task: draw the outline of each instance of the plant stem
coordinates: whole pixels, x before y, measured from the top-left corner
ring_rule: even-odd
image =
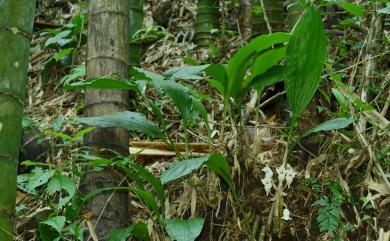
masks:
[[[183,122],[184,124],[184,128],[185,142],[185,146],[186,158],[189,158],[189,133],[187,129],[187,125]]]
[[[295,145],[295,141],[293,145],[290,144],[292,137],[293,133],[295,129],[296,121],[297,123],[297,118],[295,117],[293,117],[289,132],[287,141],[286,148],[282,164],[284,168],[286,167],[288,158],[291,150]]]
[[[227,97],[224,97],[224,106],[222,120],[222,124],[220,134],[221,141],[223,144],[223,138],[225,130],[226,120],[226,118],[228,110],[230,110],[230,106],[229,101]]]

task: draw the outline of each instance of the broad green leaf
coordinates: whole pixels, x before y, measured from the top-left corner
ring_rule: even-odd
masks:
[[[389,1],[386,5],[386,7],[378,10],[377,12],[383,14],[390,14],[390,3]]]
[[[86,134],[94,130],[96,128],[94,127],[89,127],[87,128],[81,129],[81,130],[77,132],[74,136],[74,138],[81,138]]]
[[[157,203],[155,199],[151,193],[143,190],[141,189],[133,189],[132,192],[134,192],[147,206],[152,213],[156,215],[158,221],[160,222],[161,220],[161,213]]]
[[[130,169],[120,164],[118,165],[117,165],[127,176],[135,182],[137,187],[143,190],[145,190],[144,180],[142,180],[140,176],[139,176],[137,172],[132,169]]]
[[[257,54],[277,44],[281,44],[287,42],[291,36],[285,33],[271,33],[273,34],[259,36],[254,39],[246,45],[239,49],[237,52],[229,62],[226,68],[226,72],[228,77],[227,90],[226,90],[230,96],[235,99],[239,97],[242,86],[244,79],[245,74],[251,62],[250,60]]]
[[[71,33],[70,29],[65,31],[63,31],[55,35],[55,36],[48,39],[45,44],[45,48],[51,45],[57,44],[57,45],[61,47],[72,41],[72,39],[68,38]]]
[[[65,85],[69,85],[72,81],[79,79],[82,79],[86,74],[86,70],[85,65],[79,65],[77,66],[71,70],[70,74],[67,75],[62,78],[60,82]]]
[[[160,83],[164,80],[164,76],[141,68],[133,67],[134,73],[134,78],[138,80],[145,80],[152,81],[152,83],[157,92],[157,93],[161,94],[162,92],[161,86],[158,84]]]
[[[83,235],[85,230],[87,230],[88,229],[81,227],[83,226],[79,224],[81,223],[77,221],[75,222],[74,222],[68,226],[66,228],[73,237],[75,237],[77,241],[83,241]]]
[[[212,79],[207,79],[207,80],[211,86],[212,86],[217,89],[218,92],[222,95],[224,95],[225,89],[224,85],[220,82],[216,80]]]
[[[226,182],[233,193],[235,196],[235,191],[233,181],[231,175],[231,171],[230,167],[227,162],[225,156],[220,153],[215,153],[210,156],[209,157],[205,164],[207,168],[213,171],[218,175]]]
[[[138,176],[143,178],[152,185],[153,188],[159,198],[161,203],[164,203],[165,197],[164,189],[162,187],[159,181],[153,174],[148,171],[143,167],[135,163],[129,163],[129,165],[133,168],[138,171]]]
[[[162,80],[164,81],[158,81],[158,84],[164,91],[173,101],[175,105],[178,109],[183,119],[184,124],[187,126],[194,120],[194,117],[192,101],[192,96],[188,88],[185,87],[185,86],[175,82],[167,80]]]
[[[151,193],[143,190],[142,189],[125,187],[116,186],[112,186],[110,187],[106,187],[95,190],[94,191],[87,194],[82,200],[85,203],[92,199],[95,196],[103,192],[119,190],[125,190],[133,193],[141,200],[145,203],[147,207],[151,212],[152,213],[156,215],[158,221],[161,223],[161,213],[157,203],[155,199]]]
[[[58,137],[64,140],[72,141],[73,139],[73,137],[64,133],[60,132],[55,132],[48,130],[50,131],[45,132],[48,134],[52,136]]]
[[[135,71],[140,75],[136,78],[141,78],[145,77],[146,79],[151,80],[154,87],[158,93],[162,95],[164,93],[170,97],[179,111],[183,119],[184,124],[187,126],[195,119],[197,112],[199,113],[206,123],[208,122],[207,118],[207,110],[205,116],[205,109],[199,98],[192,94],[189,88],[179,83],[172,81],[175,79],[192,79],[190,78],[186,78],[184,75],[188,74],[193,75],[208,68],[209,65],[202,65],[200,66],[182,67],[175,69],[171,70],[170,75],[165,77],[143,69],[135,68]],[[162,125],[164,123],[161,112],[157,106],[142,93],[143,98],[150,106],[155,114],[156,114],[159,121]]]
[[[286,51],[287,47],[285,46],[280,48],[276,48],[269,50],[257,57],[256,57],[252,66],[252,75],[255,76],[265,73],[267,70],[276,65],[284,58]]]
[[[208,154],[207,156],[191,159],[181,161],[170,166],[168,170],[164,171],[161,176],[160,180],[162,184],[165,184],[169,182],[189,174],[200,167],[208,160],[210,156]]]
[[[353,123],[353,117],[348,117],[350,118],[338,118],[324,122],[317,126],[311,129],[304,133],[301,137],[302,138],[314,133],[322,131],[326,131],[333,130],[342,129],[347,127],[351,124]]]
[[[161,75],[144,69],[136,67],[133,67],[133,69],[135,73],[136,78],[139,79],[153,81],[158,80],[156,81],[160,81],[164,80],[164,76]]]
[[[115,89],[130,90],[135,91],[139,89],[132,83],[118,80],[105,77],[101,77],[99,78],[95,78],[79,82],[69,83],[71,84],[64,85],[64,89],[69,90],[73,90],[85,88],[104,89]]]
[[[133,236],[139,239],[144,241],[148,241],[151,240],[149,236],[148,229],[145,223],[141,222],[139,222],[126,228],[119,229],[115,229],[110,232],[107,237],[107,241],[124,241],[128,240],[128,237]]]
[[[161,132],[157,126],[148,121],[144,115],[136,112],[124,111],[125,112],[120,112],[108,115],[101,116],[97,117],[77,118],[76,119],[79,123],[104,128],[117,127],[121,127],[129,131],[134,131],[146,134],[152,137],[161,137]]]
[[[211,65],[208,64],[204,65],[192,66],[176,67],[169,70],[165,73],[165,76],[172,80],[196,80],[203,79],[203,77],[199,76],[199,74],[210,66]]]
[[[18,178],[18,188],[29,193],[35,194],[36,192],[36,188],[41,186],[45,184],[54,176],[55,170],[44,170],[40,168],[34,168],[31,173],[19,175]]]
[[[79,153],[75,155],[77,156],[79,160],[85,160],[88,162],[83,162],[78,165],[85,166],[106,166],[111,165],[113,161],[109,159],[106,159],[101,157],[88,154],[83,154]]]
[[[29,160],[27,160],[20,163],[20,164],[24,166],[49,166],[51,165],[46,163],[33,161]]]
[[[54,58],[57,62],[59,61],[63,58],[70,55],[73,52],[74,48],[67,48],[62,50],[54,56]]]
[[[63,216],[55,216],[57,217],[53,217],[45,221],[41,222],[41,224],[43,224],[47,225],[51,227],[55,230],[60,234],[64,228],[66,220],[67,219]]]
[[[210,128],[208,119],[208,115],[207,111],[202,102],[203,101],[199,100],[201,99],[194,96],[192,96],[192,104],[194,109],[199,113],[201,117],[204,121],[205,122],[209,137],[210,137],[211,133],[211,129]]]
[[[224,94],[225,90],[225,86],[227,85],[227,78],[226,71],[224,66],[219,64],[211,64],[205,71],[207,74],[214,78],[214,80],[208,80],[212,86],[216,88],[220,93],[220,94]]]
[[[50,181],[48,184],[47,190],[49,194],[52,194],[56,192],[60,192],[64,190],[68,193],[65,196],[63,192],[59,195],[59,199],[58,203],[57,210],[59,210],[72,199],[76,191],[76,185],[73,179],[69,177],[61,175],[55,175]]]
[[[179,241],[194,241],[200,234],[203,228],[204,223],[204,219],[182,220],[170,219],[166,219],[165,222],[165,228],[170,237],[174,240]]]
[[[266,73],[264,73],[254,77],[249,84],[249,87],[251,87],[258,90],[263,88],[277,83],[283,80],[284,76],[284,70],[282,66],[275,66],[264,72]]]
[[[63,126],[65,122],[65,120],[63,116],[64,115],[59,115],[53,122],[52,127],[53,125],[53,130],[57,132],[60,132],[61,131]]]
[[[347,112],[348,108],[347,102],[344,96],[339,89],[335,88],[332,88],[332,92],[333,94],[336,98],[340,106],[340,109]]]
[[[338,2],[338,5],[345,10],[355,16],[359,17],[363,17],[364,15],[364,8],[358,5],[345,1],[340,1],[342,2]]]
[[[299,116],[311,100],[317,89],[320,81],[320,77],[325,60],[326,52],[326,39],[323,25],[319,10],[315,7],[311,5],[305,12],[295,27],[287,48],[284,68],[285,78],[285,88],[287,95],[288,102],[295,118]]]
[[[39,225],[40,237],[42,241],[49,241],[60,240],[60,236],[63,230],[65,225],[66,219],[64,216],[57,216],[49,219],[40,223]]]

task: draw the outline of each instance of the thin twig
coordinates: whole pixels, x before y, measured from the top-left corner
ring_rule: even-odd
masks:
[[[272,34],[272,28],[269,22],[266,10],[265,5],[263,0],[260,0],[260,1],[263,11],[264,20],[267,26],[267,28],[270,34],[271,32]]]

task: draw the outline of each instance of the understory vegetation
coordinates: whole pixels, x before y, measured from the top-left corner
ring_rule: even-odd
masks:
[[[284,30],[272,31],[273,12],[264,15],[266,31],[255,35],[241,25],[242,9],[238,0],[219,1],[217,12],[208,12],[195,0],[162,1],[152,0],[144,2],[143,24],[138,31],[132,32],[130,45],[137,51],[129,69],[130,78],[123,78],[116,74],[86,79],[86,49],[88,17],[88,3],[83,1],[43,1],[38,1],[30,56],[29,77],[23,122],[23,141],[17,181],[16,224],[15,240],[96,240],[91,215],[99,215],[84,211],[84,205],[102,192],[125,192],[130,196],[128,227],[111,229],[105,240],[111,241],[134,240],[172,240],[183,241],[206,240],[390,240],[390,127],[389,123],[390,87],[390,3],[386,0],[364,1],[319,0],[313,1],[288,1],[282,6],[285,10],[299,7],[299,20],[288,30],[286,12],[283,21]],[[86,106],[84,99],[86,91],[92,89],[116,89],[130,91],[130,110],[96,117],[82,117]],[[107,147],[103,155],[95,155],[82,139],[97,128],[118,128],[126,129],[130,134],[130,156]],[[106,169],[113,170],[122,176],[120,185],[107,186],[97,181],[97,191],[86,193],[80,182],[87,173],[98,173]],[[196,8],[204,10],[212,21],[212,29],[201,30]],[[252,4],[252,17],[266,9],[263,0],[260,5]],[[212,17],[216,14],[222,15],[217,21]]]

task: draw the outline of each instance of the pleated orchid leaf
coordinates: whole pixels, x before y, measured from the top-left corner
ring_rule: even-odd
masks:
[[[288,45],[286,53],[284,70],[285,88],[287,94],[287,98],[294,117],[298,117],[303,111],[309,103],[314,95],[320,83],[320,76],[324,65],[326,54],[326,41],[323,23],[321,17],[319,10],[316,7],[310,6],[301,17],[294,30]]]

